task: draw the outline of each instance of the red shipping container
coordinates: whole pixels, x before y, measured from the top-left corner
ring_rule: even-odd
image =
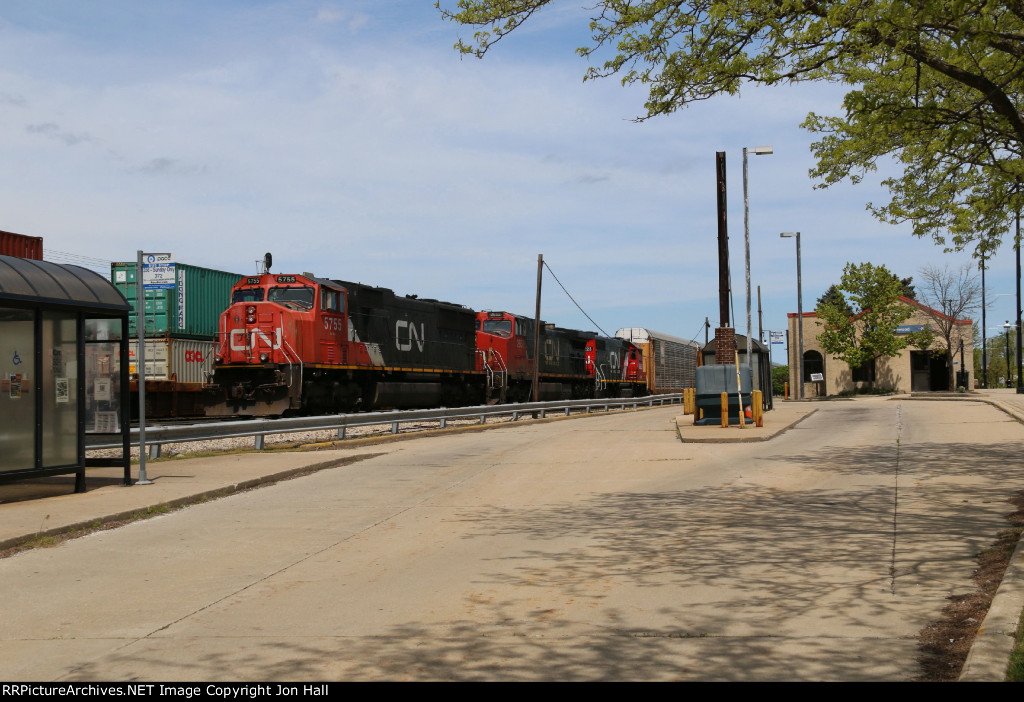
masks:
[[[27,236],[10,232],[0,231],[0,255],[5,255],[37,260],[43,260],[43,241],[42,237]]]

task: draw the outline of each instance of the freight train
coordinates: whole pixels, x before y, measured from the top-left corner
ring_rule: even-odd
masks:
[[[694,341],[680,338],[643,328],[621,328],[614,335],[618,338],[629,341],[640,349],[644,358],[648,389],[652,394],[675,393],[695,386],[696,369],[703,361],[699,344]]]
[[[629,341],[541,324],[539,353],[534,352],[534,320],[503,312],[478,312],[458,304],[395,294],[391,289],[300,274],[281,275],[265,273],[240,279],[232,289],[230,307],[220,316],[211,384],[206,389],[207,416],[275,416],[287,414],[320,414],[375,409],[472,405],[529,399],[536,358],[538,364],[540,399],[638,396],[647,393],[641,350]]]

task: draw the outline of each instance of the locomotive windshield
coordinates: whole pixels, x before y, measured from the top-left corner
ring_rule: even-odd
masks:
[[[485,333],[505,337],[510,337],[512,333],[512,321],[506,319],[492,320],[488,319],[483,321],[483,326],[482,331]]]
[[[275,287],[270,289],[268,297],[268,301],[282,303],[292,302],[308,309],[312,309],[314,298],[314,289],[311,287]]]
[[[235,290],[232,295],[232,303],[262,301],[264,297],[264,290],[261,288],[246,288]]]

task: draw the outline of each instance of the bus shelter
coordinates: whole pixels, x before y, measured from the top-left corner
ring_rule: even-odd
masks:
[[[122,401],[122,389],[128,389],[128,350],[128,302],[110,282],[93,271],[77,266],[0,255],[0,483],[59,474],[75,474],[75,492],[84,492],[87,465],[124,466],[124,485],[130,485],[130,443],[127,395]],[[92,433],[121,435],[122,456],[112,459],[85,459],[85,435]]]

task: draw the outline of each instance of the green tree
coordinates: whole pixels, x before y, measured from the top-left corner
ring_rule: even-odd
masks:
[[[896,335],[897,328],[912,315],[913,310],[899,299],[902,291],[901,281],[884,266],[875,266],[869,263],[856,264],[848,263],[845,267],[838,289],[847,306],[828,301],[818,305],[816,311],[823,324],[823,329],[818,338],[822,348],[833,357],[846,362],[852,368],[858,368],[882,357],[897,356],[906,347],[928,348],[933,337],[927,329],[903,335]]]
[[[591,42],[576,52],[592,62],[584,79],[618,76],[623,83],[648,86],[645,120],[721,94],[737,94],[745,84],[771,85],[805,81],[830,81],[850,85],[839,116],[809,115],[803,126],[822,138],[812,148],[818,162],[812,173],[824,187],[843,180],[859,181],[883,159],[895,158],[903,172],[884,181],[892,201],[868,208],[883,221],[912,223],[914,233],[956,250],[976,240],[995,245],[1008,228],[1007,213],[1024,208],[1024,118],[1018,108],[1024,87],[1024,0],[633,0],[593,0],[590,23]],[[471,40],[458,40],[457,51],[480,57],[553,0],[435,0],[444,17],[477,30]]]
[[[833,304],[848,311],[851,316],[854,314],[837,284],[832,284],[821,297],[818,298],[817,305],[819,307],[825,304]],[[915,287],[912,283],[913,277],[903,278],[899,278],[893,273],[893,278],[899,285],[901,290],[900,295],[912,299],[916,299],[916,294]]]
[[[789,369],[788,365],[772,366],[772,387],[773,395],[780,398],[784,396],[785,391],[785,387],[789,380]]]
[[[817,307],[821,307],[825,305],[831,305],[837,308],[845,310],[851,317],[853,313],[843,294],[840,290],[837,284],[832,284],[817,301]]]

